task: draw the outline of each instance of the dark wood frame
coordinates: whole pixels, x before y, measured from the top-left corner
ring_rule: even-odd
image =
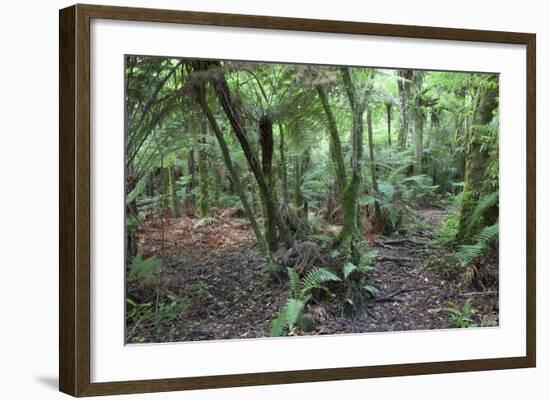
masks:
[[[536,34],[381,24],[259,16],[86,5],[79,4],[60,10],[59,18],[60,35],[59,106],[60,139],[59,190],[60,257],[59,316],[59,390],[74,396],[84,396],[165,391],[352,379],[532,367],[536,366],[536,288],[535,265],[536,174],[535,155],[536,135],[535,131],[536,109]],[[518,357],[437,362],[244,374],[95,383],[90,382],[90,105],[90,22],[92,18],[221,26],[400,37],[517,44],[526,46],[527,88],[527,195],[526,322],[526,356]]]

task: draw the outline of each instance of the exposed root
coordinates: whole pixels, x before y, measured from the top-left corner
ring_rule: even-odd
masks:
[[[311,269],[315,266],[326,264],[326,260],[321,254],[318,245],[310,241],[305,241],[300,243],[296,243],[290,248],[282,248],[277,251],[274,256],[284,265],[293,267],[296,272],[303,274]]]

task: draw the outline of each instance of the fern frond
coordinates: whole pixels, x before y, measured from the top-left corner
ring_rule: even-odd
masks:
[[[341,281],[340,278],[330,271],[324,268],[319,268],[310,271],[303,279],[302,282],[301,296],[305,298],[310,294],[313,289],[317,289],[324,288],[323,283],[334,281]]]
[[[289,298],[279,313],[277,317],[272,322],[270,336],[273,337],[282,336],[286,330],[291,330],[294,326],[304,306],[304,302],[300,300]]]
[[[475,243],[471,245],[464,245],[460,246],[458,251],[455,255],[462,267],[468,266],[471,262],[484,254],[493,240],[498,239],[499,231],[499,222],[497,221],[494,225],[485,227],[474,237]]]
[[[300,278],[298,273],[292,268],[291,267],[287,267],[287,271],[289,280],[289,284],[291,296],[296,298],[300,297],[301,291],[302,293],[302,288],[303,286]]]
[[[466,221],[467,226],[467,230],[471,230],[474,225],[481,221],[483,215],[486,210],[495,205],[498,204],[499,198],[499,191],[495,191],[487,195],[486,195],[479,200],[476,206],[471,212]]]
[[[348,279],[346,278],[355,271],[356,271],[357,267],[357,266],[349,262],[345,264],[343,268],[344,279]]]

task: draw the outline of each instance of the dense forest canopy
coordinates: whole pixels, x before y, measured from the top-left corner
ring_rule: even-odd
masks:
[[[450,327],[498,324],[498,76],[494,74],[246,62],[130,56],[126,57],[125,120],[127,319],[127,341],[163,341],[388,330],[404,328],[381,324],[382,317],[400,312],[397,308],[418,294],[440,306],[432,317]],[[419,287],[416,281],[429,271],[446,288]],[[386,276],[392,267],[410,269],[396,282]],[[413,315],[409,329],[441,328],[432,322],[420,325]],[[238,276],[246,290],[228,284]],[[452,287],[456,298],[438,299]],[[417,316],[425,305],[415,304]]]

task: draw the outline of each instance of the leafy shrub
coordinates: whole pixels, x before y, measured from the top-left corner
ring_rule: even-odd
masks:
[[[362,253],[360,261],[357,265],[350,262],[345,263],[342,270],[344,286],[344,312],[348,314],[352,314],[357,312],[365,307],[368,299],[376,295],[379,291],[377,287],[371,284],[368,280],[368,273],[374,270],[372,264],[378,252],[374,251],[372,252]]]
[[[125,301],[127,301],[127,306],[126,315],[128,319],[133,320],[138,320],[143,317],[145,317],[152,314],[151,308],[152,304],[151,302],[143,303],[138,303],[129,298]]]
[[[462,328],[477,327],[477,325],[473,319],[474,314],[478,312],[473,307],[468,299],[461,308],[452,307],[442,308],[441,311],[449,312],[451,315],[448,320],[450,326],[454,328]]]
[[[137,287],[141,288],[146,287],[151,285],[153,279],[153,275],[160,260],[155,256],[149,258],[143,259],[142,255],[138,253],[132,260],[129,266],[127,274],[127,280],[128,284]]]
[[[172,294],[168,294],[166,301],[159,303],[157,313],[156,319],[156,324],[162,326],[166,326],[171,324],[176,319],[181,317],[183,313],[187,310],[188,304],[187,299],[183,297],[179,297]]]
[[[458,233],[459,225],[459,217],[458,213],[451,213],[445,218],[439,231],[440,237],[441,242],[446,243],[450,243],[456,240],[456,237]]]

